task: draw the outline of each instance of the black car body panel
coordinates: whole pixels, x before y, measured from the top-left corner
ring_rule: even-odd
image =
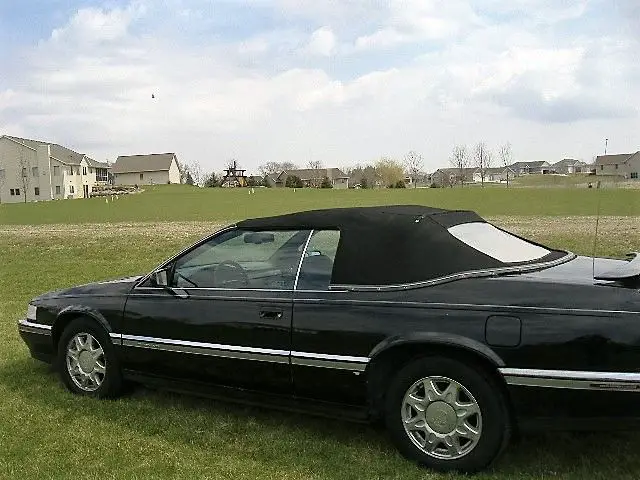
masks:
[[[201,393],[210,388],[231,389],[358,409],[372,417],[377,414],[379,399],[372,395],[370,385],[386,380],[408,357],[436,352],[460,356],[492,371],[507,391],[511,408],[523,426],[535,426],[541,419],[552,419],[557,424],[589,424],[596,417],[612,420],[639,416],[635,407],[640,401],[640,295],[638,277],[629,276],[626,261],[557,255],[565,259],[553,267],[494,273],[400,289],[356,290],[339,285],[319,290],[283,289],[202,288],[189,286],[157,286],[151,275],[86,285],[43,295],[30,302],[37,307],[37,318],[20,322],[20,332],[34,357],[52,361],[56,341],[67,320],[76,316],[89,316],[104,326],[117,348],[125,373],[138,380],[146,378],[156,384],[179,382]],[[593,280],[600,272],[623,271],[619,278],[609,274],[605,280]],[[170,272],[180,254],[159,267]],[[316,229],[310,215],[299,228]],[[268,228],[268,220],[259,220],[260,228]],[[311,234],[302,248],[303,257]],[[289,217],[283,224],[296,224]]]

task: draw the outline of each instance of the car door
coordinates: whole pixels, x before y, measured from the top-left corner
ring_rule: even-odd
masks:
[[[303,249],[310,232],[295,230],[263,231],[228,229],[198,244],[165,265],[168,286],[155,285],[152,276],[132,291],[125,306],[122,341],[125,367],[145,374],[197,382],[289,394],[292,386],[289,355],[290,349],[293,287]]]
[[[329,290],[340,234],[339,230],[313,230],[301,266],[298,280],[294,294],[294,299],[291,355],[295,396],[318,400],[357,405],[363,402],[365,389],[363,373],[368,360],[352,354],[362,340],[356,329],[363,326],[358,323],[355,307],[347,302],[350,297],[349,292],[333,290]]]

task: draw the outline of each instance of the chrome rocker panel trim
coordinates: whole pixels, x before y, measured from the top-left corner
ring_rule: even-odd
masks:
[[[21,332],[37,334],[51,336],[52,327],[48,325],[41,324],[32,322],[25,319],[23,319],[18,322],[18,330]]]
[[[576,389],[602,391],[640,392],[640,373],[628,372],[604,372],[582,371],[505,368],[498,369],[508,385],[519,386],[526,386],[548,388]]]
[[[112,333],[111,337],[117,339],[121,338],[123,347],[142,348],[182,353],[211,356],[224,358],[239,359],[305,366],[346,370],[357,372],[364,371],[369,361],[369,357],[359,357],[301,352],[252,347],[217,344],[131,335]]]

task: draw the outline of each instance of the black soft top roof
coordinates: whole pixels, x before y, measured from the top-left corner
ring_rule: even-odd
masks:
[[[455,238],[447,229],[456,225],[473,222],[485,222],[477,213],[470,211],[441,209],[415,205],[396,205],[388,206],[340,208],[317,210],[245,220],[237,224],[238,228],[255,229],[338,229],[341,233],[333,270],[332,285],[360,285],[383,286],[417,283],[444,277],[463,272],[503,268],[515,264],[506,264],[484,254]],[[551,260],[548,256],[538,262]]]

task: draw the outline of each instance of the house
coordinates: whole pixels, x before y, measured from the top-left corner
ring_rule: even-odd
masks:
[[[463,184],[474,183],[474,174],[477,168],[473,167],[468,168],[442,168],[435,171],[431,176],[431,183],[441,187],[453,186],[457,184]]]
[[[640,151],[633,153],[625,154],[605,155],[597,156],[595,163],[595,174],[599,176],[616,175],[623,176],[624,178],[636,180],[639,178],[640,168]]]
[[[292,176],[296,176],[300,178],[305,187],[319,187],[325,177],[329,179],[333,188],[344,189],[348,188],[349,175],[348,176],[338,168],[328,168],[324,169],[308,169],[284,170],[276,177],[276,187],[285,187],[287,177]]]
[[[139,185],[162,184],[180,184],[180,173],[177,158],[175,153],[163,153],[161,154],[151,154],[141,155],[119,156],[113,166],[112,170],[114,177],[114,183],[117,185]]]
[[[519,162],[516,162],[508,166],[515,172],[516,176],[522,175],[533,174],[549,174],[552,170],[550,164],[546,161],[523,161]]]
[[[516,175],[514,170],[509,166],[505,167],[500,167],[484,168],[484,182],[497,183],[503,182],[509,179],[513,179]],[[473,174],[473,178],[474,182],[481,182],[483,181],[480,169],[476,168]]]
[[[106,163],[96,161],[86,155],[54,143],[11,136],[3,134],[0,138],[0,202],[8,203],[73,198],[88,198],[94,186],[108,183],[110,166]]]
[[[276,185],[278,174],[274,173],[270,173],[265,175],[262,179],[262,182],[264,186],[269,187],[275,187]]]
[[[567,175],[579,173],[587,173],[590,171],[586,162],[574,159],[566,158],[551,165],[551,171],[558,174],[567,174]]]

